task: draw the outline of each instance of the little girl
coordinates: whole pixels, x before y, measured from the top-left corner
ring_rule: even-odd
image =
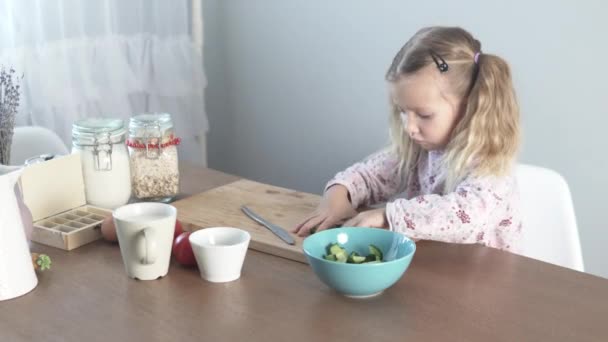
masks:
[[[391,95],[391,146],[337,174],[327,185],[322,201],[316,210],[294,228],[294,232],[302,236],[338,225],[386,228],[400,232],[414,239],[434,240],[453,243],[477,243],[505,250],[518,251],[519,238],[522,229],[517,190],[512,169],[520,138],[519,110],[508,65],[499,57],[481,52],[481,44],[464,29],[449,27],[429,27],[418,31],[397,53],[386,75]],[[387,201],[384,208],[360,211],[362,207],[367,207]]]

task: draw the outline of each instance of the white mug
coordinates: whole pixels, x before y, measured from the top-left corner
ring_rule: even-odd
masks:
[[[240,278],[243,264],[251,237],[249,233],[240,229],[228,227],[216,227],[197,230],[188,237],[191,244],[197,263],[202,278],[211,282],[227,282],[236,280]]]
[[[168,272],[177,213],[177,209],[171,205],[160,203],[142,202],[121,206],[113,211],[113,217],[122,257],[126,271],[129,277],[144,280],[151,280],[165,276]]]

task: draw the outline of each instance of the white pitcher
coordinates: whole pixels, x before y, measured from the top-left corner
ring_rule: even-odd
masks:
[[[26,294],[36,287],[38,282],[33,265],[27,239],[21,214],[21,207],[19,203],[20,198],[17,188],[17,183],[21,174],[23,169],[19,167],[4,166],[0,165],[0,301],[17,297]]]

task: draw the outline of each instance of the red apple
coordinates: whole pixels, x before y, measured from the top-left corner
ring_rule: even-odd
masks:
[[[117,242],[117,235],[115,225],[113,219],[114,218],[110,215],[103,220],[101,226],[101,232],[104,239],[111,242]]]
[[[192,266],[196,265],[196,260],[189,240],[189,236],[192,232],[183,232],[175,238],[173,245],[173,255],[176,261],[181,264],[187,266]]]
[[[178,220],[176,220],[174,235],[174,239],[178,236],[184,232],[181,222]]]

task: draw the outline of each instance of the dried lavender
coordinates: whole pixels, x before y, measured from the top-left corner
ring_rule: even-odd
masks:
[[[2,67],[0,69],[0,164],[8,165],[10,158],[10,152],[16,117],[17,109],[19,105],[20,93],[20,85],[12,83],[15,78],[15,70],[11,68],[7,73],[6,68]]]

